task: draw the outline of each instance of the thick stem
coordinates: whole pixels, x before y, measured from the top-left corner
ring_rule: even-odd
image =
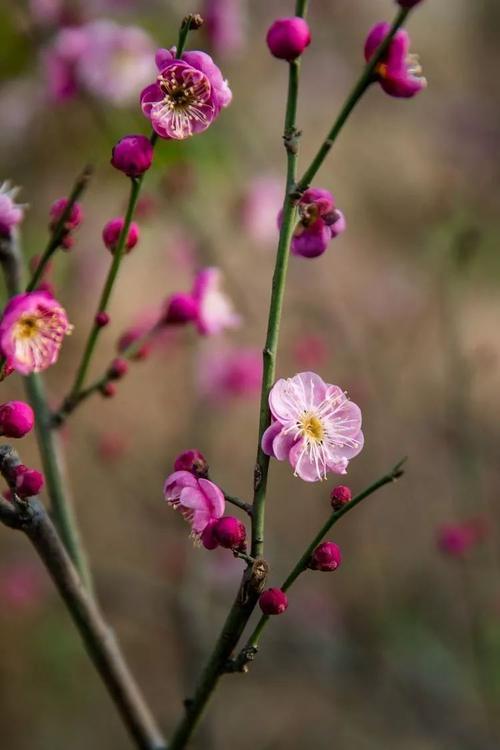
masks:
[[[21,530],[27,535],[44,564],[60,594],[81,636],[90,657],[101,676],[110,694],[139,750],[165,750],[166,744],[130,672],[112,631],[103,618],[93,598],[82,586],[78,573],[42,504],[35,497],[22,502],[14,497],[13,503],[0,499],[0,520],[9,527]],[[9,446],[1,446],[0,451],[0,469],[7,479],[12,468],[19,463],[19,459]]]
[[[53,254],[61,244],[66,232],[66,224],[70,217],[73,207],[85,189],[92,174],[92,167],[86,166],[75,182],[66,206],[60,218],[52,231],[47,245],[29,283],[26,288],[27,293],[33,291],[41,280],[46,266]]]
[[[383,476],[355,497],[347,504],[332,514],[315,536],[295,565],[281,586],[282,591],[287,591],[301,574],[307,569],[312,555],[315,549],[319,545],[330,530],[345,514],[349,512],[361,502],[385,485],[394,481],[403,475],[402,466],[406,459],[402,459],[388,474]],[[270,618],[264,614],[259,620],[246,645],[242,652],[244,661],[246,655],[256,651],[261,633]]]
[[[54,520],[65,545],[86,586],[91,590],[92,581],[83,546],[81,542],[68,487],[65,478],[64,465],[61,459],[61,449],[58,437],[54,435],[51,429],[51,416],[47,401],[42,377],[38,374],[31,374],[23,379],[28,400],[34,411],[37,439]],[[0,259],[9,295],[13,296],[20,293],[22,289],[23,265],[18,240],[14,237],[0,245]]]
[[[185,715],[174,732],[168,744],[169,750],[179,750],[185,746],[195,729],[220,678],[227,670],[229,659],[240,638],[246,624],[254,608],[262,589],[267,571],[267,564],[262,560],[258,560],[245,571],[242,583],[237,596],[230,610],[210,658],[202,673],[193,697],[185,702]]]
[[[113,253],[113,259],[100,298],[96,313],[106,312],[114,285],[116,280],[125,250],[126,242],[142,184],[143,176],[137,179],[131,178],[130,194],[122,230],[119,237],[117,245]],[[100,333],[102,329],[94,319],[92,327],[68,398],[69,402],[77,397],[84,383],[94,350]]]
[[[312,161],[302,177],[297,184],[297,194],[302,193],[307,189],[316,175],[330,151],[349,116],[362,96],[373,81],[375,69],[388,49],[391,41],[398,29],[402,26],[411,10],[403,8],[399,10],[388,34],[375,53],[366,65],[359,79],[350,93],[336,120]]]

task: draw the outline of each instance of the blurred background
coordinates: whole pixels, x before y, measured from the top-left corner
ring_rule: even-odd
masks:
[[[288,612],[270,624],[249,675],[225,677],[193,747],[272,750],[308,748],[429,750],[447,748],[489,749],[500,746],[499,438],[500,430],[498,299],[500,286],[498,153],[500,104],[496,84],[500,8],[496,0],[428,0],[412,14],[409,29],[429,82],[428,89],[411,101],[391,99],[374,85],[355,112],[314,184],[332,191],[349,227],[319,259],[291,258],[278,365],[280,377],[311,369],[347,390],[363,411],[366,446],[342,481],[359,491],[408,455],[407,476],[371,498],[336,527],[331,538],[342,547],[344,563],[336,574],[307,573],[292,590]],[[36,257],[46,244],[49,206],[67,193],[84,163],[96,169],[83,203],[85,216],[70,253],[58,253],[48,278],[76,328],[46,380],[55,406],[70,387],[111,257],[100,239],[103,223],[125,211],[127,180],[108,165],[112,144],[125,133],[150,132],[137,104],[138,91],[154,77],[153,50],[175,43],[180,20],[187,11],[204,12],[212,22],[190,39],[190,46],[210,50],[233,88],[233,104],[206,133],[183,143],[160,142],[139,206],[140,243],[125,259],[112,300],[111,322],[101,337],[91,374],[97,377],[113,356],[119,335],[153,321],[168,294],[189,290],[198,267],[217,265],[244,324],[230,335],[203,340],[187,328],[160,338],[144,360],[134,362],[113,399],[93,398],[71,417],[63,433],[75,502],[103,606],[168,737],[237,589],[243,563],[227,553],[193,548],[186,522],[163,503],[162,484],[178,452],[196,446],[209,458],[212,477],[229,492],[250,499],[257,430],[260,349],[264,340],[284,171],[282,135],[287,66],[269,55],[263,39],[272,19],[293,13],[293,2],[110,0],[7,0],[0,9],[0,177],[23,187],[17,200],[29,204],[21,230],[25,256]],[[120,749],[131,745],[42,566],[22,535],[0,528],[0,691],[2,746],[9,750]],[[302,169],[308,164],[360,70],[367,29],[395,12],[391,0],[310,0],[311,45],[303,59],[299,114]],[[288,464],[272,462],[265,553],[272,567],[270,585],[278,585],[329,512],[329,492],[336,480],[310,485],[294,478]],[[103,20],[114,51],[86,61],[77,83],[60,75],[57,60],[72,61],[67,28]],[[34,436],[21,444],[23,462],[40,467]],[[3,382],[2,401],[23,394],[18,376]]]

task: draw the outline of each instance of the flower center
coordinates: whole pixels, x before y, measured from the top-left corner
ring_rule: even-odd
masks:
[[[154,105],[153,110],[155,117],[162,122],[175,138],[182,139],[191,135],[195,124],[202,128],[208,127],[213,116],[213,108],[209,102],[211,94],[211,85],[209,79],[201,72],[182,63],[172,65],[161,73],[157,79],[160,88],[165,97]]]
[[[39,319],[35,316],[31,314],[22,315],[16,325],[15,337],[23,340],[35,337],[38,333],[39,325]]]
[[[306,412],[299,418],[299,428],[303,437],[312,442],[316,442],[320,443],[324,437],[324,428],[319,418],[314,414],[310,412]]]

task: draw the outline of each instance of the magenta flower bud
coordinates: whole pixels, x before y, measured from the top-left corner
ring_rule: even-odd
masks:
[[[43,474],[36,470],[28,468],[26,465],[20,464],[14,468],[11,477],[16,493],[20,498],[25,498],[37,495],[40,491],[44,484],[44,479]]]
[[[209,466],[207,461],[203,454],[198,449],[192,449],[183,452],[177,456],[174,462],[174,471],[186,471],[198,477],[208,477]]]
[[[185,324],[189,322],[197,320],[199,308],[199,304],[191,295],[183,293],[174,293],[167,301],[165,308],[165,312],[163,320],[166,325],[176,325]]]
[[[112,362],[108,371],[108,377],[114,380],[118,380],[124,377],[128,373],[129,366],[126,360],[122,358],[115,358]]]
[[[271,54],[277,58],[292,61],[302,54],[311,41],[311,36],[308,24],[303,18],[296,17],[278,19],[272,24],[268,31],[266,39]]]
[[[117,142],[113,148],[112,153],[111,164],[117,169],[121,171],[130,177],[137,177],[141,175],[151,167],[153,156],[153,147],[149,139],[143,135],[127,135]]]
[[[341,551],[338,545],[328,541],[317,546],[313,553],[309,565],[311,569],[325,572],[329,572],[337,569],[340,565],[342,561]]]
[[[246,531],[245,527],[237,518],[230,516],[224,516],[215,523],[213,530],[213,536],[221,546],[227,549],[238,549],[244,545],[246,537]]]
[[[215,537],[214,532],[214,528],[217,522],[215,521],[210,521],[201,534],[200,538],[203,545],[207,550],[211,550],[216,549],[219,545],[219,543]]]
[[[50,209],[50,226],[52,230],[61,218],[68,204],[68,198],[60,198],[53,203]],[[70,214],[65,224],[65,227],[68,231],[76,229],[80,224],[83,218],[83,212],[80,204],[75,202],[71,209]]]
[[[104,327],[108,325],[110,321],[110,316],[104,311],[100,311],[95,317],[95,324],[100,327]]]
[[[117,389],[114,383],[109,382],[102,385],[99,389],[102,396],[106,398],[111,398],[116,395]]]
[[[34,414],[32,409],[27,403],[20,401],[10,401],[0,405],[0,435],[10,438],[21,438],[32,430],[34,423]]]
[[[262,593],[259,599],[259,605],[264,615],[278,615],[283,613],[288,607],[288,599],[284,591],[278,588],[270,588]]]
[[[330,495],[331,503],[333,510],[336,511],[340,510],[341,508],[352,500],[352,493],[349,487],[342,485],[336,485],[332,490]]]
[[[124,224],[124,218],[118,217],[109,221],[105,226],[102,233],[102,237],[105,245],[109,251],[113,254],[118,244],[118,243]],[[134,221],[130,225],[125,245],[126,252],[129,252],[137,243],[139,239],[139,227]]]

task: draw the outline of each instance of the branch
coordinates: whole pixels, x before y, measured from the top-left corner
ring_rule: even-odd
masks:
[[[83,586],[76,570],[43,506],[37,498],[21,500],[15,496],[15,487],[11,486],[13,503],[0,498],[0,521],[6,526],[24,532],[35,548],[60,594],[81,636],[90,657],[101,676],[130,733],[140,750],[166,750],[166,744],[130,672],[112,631],[107,624],[93,599]],[[0,447],[0,472],[8,482],[13,468],[20,462],[16,452],[10,446],[4,445]]]
[[[366,65],[358,81],[352,90],[327,136],[321,145],[316,155],[302,177],[297,184],[296,189],[297,195],[301,195],[309,186],[319,170],[330,151],[349,116],[374,79],[374,71],[388,49],[391,41],[398,30],[403,24],[411,10],[403,8],[398,13],[389,32],[373,56]]]
[[[333,526],[346,514],[368,497],[387,484],[394,482],[404,474],[403,466],[407,459],[404,458],[394,466],[390,472],[384,475],[355,497],[347,504],[340,509],[332,513],[327,521],[320,529],[297,562],[280,588],[284,591],[288,590],[302,573],[308,568],[313,552]],[[254,659],[257,652],[261,633],[269,620],[269,616],[262,615],[244,647],[232,664],[229,671],[247,671],[247,664]]]

